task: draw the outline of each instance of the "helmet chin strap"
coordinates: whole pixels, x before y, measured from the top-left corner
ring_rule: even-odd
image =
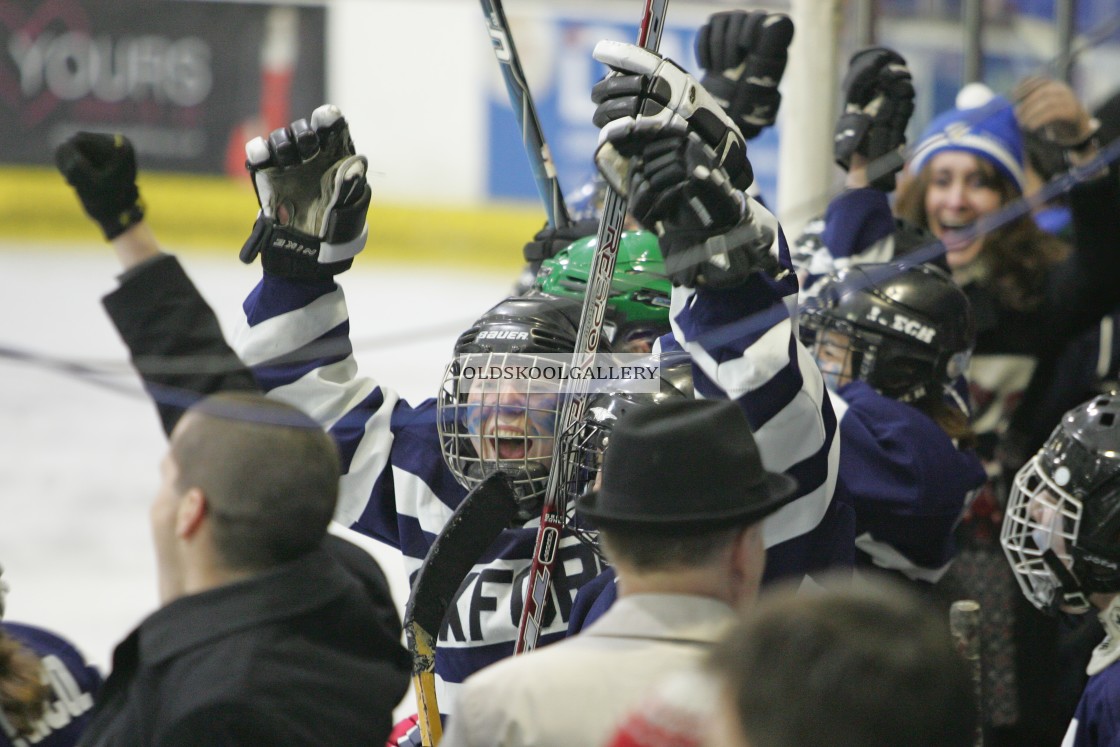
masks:
[[[1060,596],[1056,594],[1051,606],[1051,612],[1062,610],[1078,613],[1088,612],[1092,605],[1076,577],[1052,549],[1048,549],[1042,553],[1042,559],[1048,569],[1058,581]]]

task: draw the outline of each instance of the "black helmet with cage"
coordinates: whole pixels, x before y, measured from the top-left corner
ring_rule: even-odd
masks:
[[[1120,592],[1120,392],[1098,396],[1067,412],[1044,446],[1016,473],[1001,531],[1001,543],[1024,595],[1039,609],[1084,612],[1090,608],[1089,594]]]
[[[947,273],[931,265],[890,262],[851,265],[831,274],[813,286],[802,305],[800,317],[801,339],[817,359],[827,379],[831,372],[838,387],[852,380],[863,380],[884,395],[901,401],[913,402],[929,394],[939,394],[966,369],[976,333],[969,300]],[[825,361],[841,362],[836,370],[830,371]]]
[[[575,345],[583,305],[572,299],[532,292],[523,296],[507,298],[490,309],[457,338],[452,362],[446,367],[437,401],[437,425],[444,461],[458,482],[470,490],[494,472],[501,471],[511,477],[525,519],[539,512],[551,464],[559,404],[558,378],[506,376],[510,371],[529,371],[568,362]],[[600,340],[599,351],[610,352],[604,338]]]
[[[669,400],[694,398],[694,392],[690,357],[684,351],[649,355],[647,360],[650,366],[659,368],[659,387],[657,392],[609,391],[596,393],[589,398],[582,420],[565,431],[561,436],[558,452],[564,461],[568,506],[574,506],[575,500],[594,484],[615,423],[626,414],[634,410],[658,405]]]

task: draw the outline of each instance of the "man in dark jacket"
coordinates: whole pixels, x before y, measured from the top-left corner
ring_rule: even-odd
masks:
[[[382,745],[390,730],[393,710],[408,687],[409,657],[400,644],[400,623],[383,573],[368,553],[326,532],[338,496],[339,462],[334,444],[318,424],[299,410],[248,391],[214,395],[192,405],[175,425],[161,469],[161,484],[150,510],[162,607],[141,623],[114,651],[112,672],[100,693],[82,745],[174,746],[181,745]]]

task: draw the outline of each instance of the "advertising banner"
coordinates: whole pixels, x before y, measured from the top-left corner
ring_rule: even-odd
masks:
[[[632,42],[637,38],[637,18],[629,22],[589,18],[586,12],[579,14],[560,11],[528,19],[511,18],[514,41],[524,65],[546,140],[555,163],[561,187],[573,210],[579,210],[578,195],[595,173],[593,158],[599,131],[591,122],[595,107],[590,98],[591,87],[605,76],[607,69],[591,57],[595,44],[604,39]],[[504,87],[497,85],[488,88],[488,143],[490,155],[487,178],[490,196],[511,199],[532,199],[538,196],[517,123]],[[682,5],[669,14],[659,51],[698,77],[702,75],[694,53],[696,31],[708,16]],[[777,128],[768,128],[747,147],[763,199],[775,204],[778,149]]]
[[[0,133],[0,164],[51,164],[55,146],[78,130],[122,132],[132,140],[147,169],[244,175],[244,141],[308,114],[325,99],[325,10],[321,8],[167,0],[0,0]]]

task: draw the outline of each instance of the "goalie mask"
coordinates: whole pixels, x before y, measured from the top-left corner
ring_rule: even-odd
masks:
[[[524,520],[539,514],[551,464],[559,404],[559,378],[501,377],[501,373],[556,365],[559,360],[568,361],[575,345],[582,304],[567,298],[531,293],[525,296],[508,298],[492,308],[460,336],[455,346],[455,358],[445,370],[437,403],[437,425],[444,461],[459,483],[471,490],[494,472],[503,472],[512,479]]]
[[[624,231],[620,240],[603,331],[615,353],[649,352],[655,339],[669,332],[669,309],[671,285],[665,271],[663,259],[656,234],[646,231]],[[570,298],[581,302],[586,292],[598,238],[591,236],[574,242],[554,257],[543,261],[533,287],[548,294]]]
[[[928,265],[905,266],[895,263],[871,263],[849,266],[820,281],[811,290],[801,308],[800,333],[802,341],[814,355],[827,383],[835,390],[854,380],[862,380],[884,395],[905,402],[915,401],[929,394],[941,392],[966,369],[976,333],[969,300],[945,272]]]
[[[1024,594],[1033,605],[1045,611],[1086,612],[1090,607],[1089,594],[1120,592],[1120,428],[1120,395],[1101,395],[1067,412],[1044,446],[1015,476],[1001,530],[1001,545]]]

